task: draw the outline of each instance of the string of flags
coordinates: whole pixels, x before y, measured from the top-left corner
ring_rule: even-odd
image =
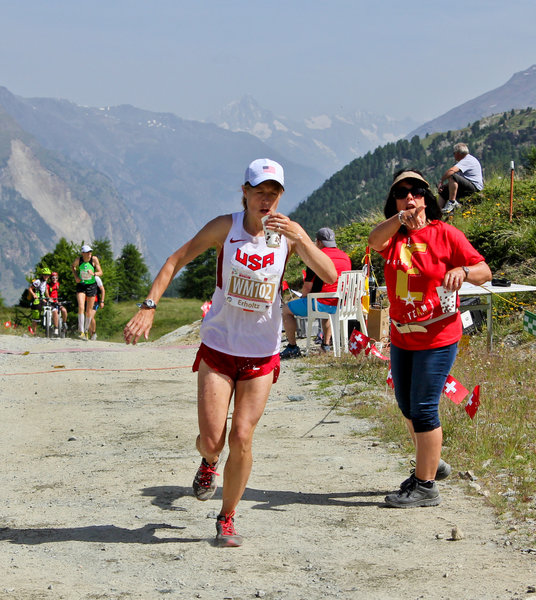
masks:
[[[476,386],[470,395],[468,390],[457,380],[452,375],[448,375],[443,389],[443,393],[456,404],[461,404],[465,398],[469,395],[469,399],[464,407],[466,412],[472,420],[474,418],[480,405],[480,385]],[[388,362],[389,359],[380,353],[374,345],[373,340],[356,329],[354,329],[349,339],[349,351],[357,357],[363,350],[366,356],[372,355]],[[390,364],[386,382],[388,386],[394,389],[394,384]]]
[[[470,392],[458,381],[451,375],[449,375],[446,381],[442,392],[456,404],[460,404]],[[480,386],[476,385],[467,402],[464,407],[465,410],[471,419],[474,419],[480,405]],[[394,390],[394,384],[390,364],[386,381],[387,385]]]
[[[390,360],[381,353],[374,344],[372,339],[356,329],[354,329],[349,339],[349,351],[356,356],[362,352],[360,351],[365,351],[366,356],[372,355],[383,360]]]

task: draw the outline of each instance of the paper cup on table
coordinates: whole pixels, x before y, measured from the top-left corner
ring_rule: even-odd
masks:
[[[268,215],[262,218],[262,222],[265,235],[266,245],[273,248],[280,247],[281,241],[281,234],[272,229],[268,229],[265,224],[267,220],[272,215]]]

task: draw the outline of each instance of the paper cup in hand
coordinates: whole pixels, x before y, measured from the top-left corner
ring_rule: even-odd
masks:
[[[271,215],[268,215],[262,218],[262,222],[265,235],[266,245],[273,248],[280,247],[281,241],[281,235],[273,229],[268,229],[265,224],[267,219],[269,219]]]
[[[448,313],[455,312],[456,308],[456,303],[457,291],[448,291],[442,286],[437,286],[436,289],[439,297],[440,303],[443,313]]]

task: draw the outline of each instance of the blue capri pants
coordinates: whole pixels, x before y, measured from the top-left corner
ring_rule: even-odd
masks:
[[[458,343],[426,350],[405,350],[392,345],[390,353],[391,361],[391,373],[395,389],[395,394],[398,405],[404,417],[412,421],[414,432],[419,433],[431,431],[440,427],[439,410],[439,403],[446,379],[449,374],[456,357]]]

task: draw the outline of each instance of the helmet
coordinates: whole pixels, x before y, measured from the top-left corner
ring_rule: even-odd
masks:
[[[53,277],[58,277],[58,273],[56,272],[52,272],[51,275]]]
[[[39,272],[40,275],[51,275],[51,270],[47,267],[43,267],[45,268],[41,268]]]

